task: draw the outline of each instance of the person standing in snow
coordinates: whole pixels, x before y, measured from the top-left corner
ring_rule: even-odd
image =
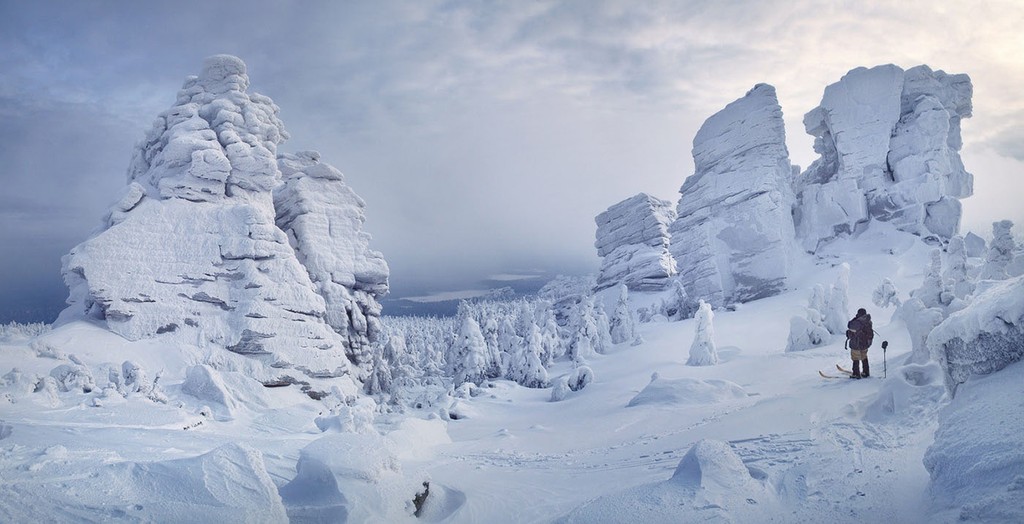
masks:
[[[873,340],[874,333],[871,318],[864,308],[860,308],[854,318],[847,324],[847,340],[853,362],[851,378],[858,379],[870,376],[867,352]],[[861,372],[860,362],[863,362],[863,371]]]

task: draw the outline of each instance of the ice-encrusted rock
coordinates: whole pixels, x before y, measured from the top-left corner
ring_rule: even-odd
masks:
[[[670,202],[641,193],[609,207],[595,218],[597,225],[595,246],[602,261],[596,287],[600,290],[623,283],[633,290],[661,290],[667,285],[668,279],[676,273],[675,261],[669,251],[669,225],[677,218]]]
[[[704,122],[693,141],[695,173],[684,181],[677,209],[678,218],[671,225],[671,251],[676,260],[680,277],[691,297],[705,300],[717,308],[728,303],[748,301],[776,294],[783,289],[791,267],[794,232],[792,213],[794,202],[790,181],[793,172],[785,142],[784,124],[774,87],[759,83],[743,97],[731,103]]]
[[[1003,281],[991,281],[987,287],[979,286],[978,293],[966,308],[954,313],[932,330],[927,339],[928,348],[945,370],[947,385],[951,392],[973,375],[990,374],[1024,358],[1024,275]]]
[[[821,155],[797,180],[795,186],[799,202],[796,215],[797,232],[806,251],[815,251],[820,243],[856,229],[857,225],[871,219],[890,221],[899,229],[923,236],[934,235],[947,240],[958,232],[961,214],[959,199],[972,195],[974,178],[964,168],[959,152],[961,147],[960,120],[971,116],[972,85],[967,74],[949,75],[923,65],[906,70],[890,64],[869,69],[861,67],[850,71],[838,82],[828,86],[819,106],[805,115],[804,124],[808,133],[815,137],[815,151]]]
[[[246,92],[248,81],[244,62],[233,56],[219,55],[207,58],[201,75],[187,79],[173,107],[160,115],[144,140],[137,145],[128,174],[129,186],[106,220],[106,229],[72,249],[64,259],[63,275],[71,293],[60,322],[85,315],[104,320],[110,330],[132,340],[168,333],[179,333],[190,341],[211,342],[235,352],[257,358],[272,369],[294,367],[313,377],[340,376],[350,372],[343,339],[325,322],[326,306],[305,268],[300,264],[285,232],[276,225],[272,190],[282,181],[276,158],[276,147],[288,136],[278,117],[278,107],[266,96]]]
[[[277,162],[285,182],[274,191],[277,224],[293,241],[296,255],[326,303],[326,322],[343,337],[350,360],[363,367],[370,366],[369,345],[378,340],[381,331],[380,320],[381,306],[378,300],[388,293],[389,268],[381,253],[369,247],[370,235],[363,231],[365,202],[345,183],[343,174],[332,166],[321,162],[319,152],[306,151],[293,155],[280,155]]]
[[[964,237],[964,241],[968,257],[984,257],[987,251],[987,242],[981,237],[972,232],[968,232]]]

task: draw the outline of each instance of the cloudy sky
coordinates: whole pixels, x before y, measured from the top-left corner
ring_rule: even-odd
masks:
[[[0,2],[0,321],[51,316],[66,294],[60,276],[60,256],[89,235],[123,186],[132,146],[172,101],[185,76],[198,73],[204,56],[234,53],[247,62],[253,91],[268,95],[281,107],[281,117],[293,137],[281,150],[315,149],[341,170],[368,205],[366,228],[391,265],[393,294],[404,296],[475,289],[490,274],[506,281],[518,274],[596,271],[593,217],[613,203],[642,191],[674,201],[685,177],[692,173],[691,141],[702,121],[761,81],[776,86],[785,117],[792,161],[805,167],[815,157],[800,118],[819,102],[824,88],[853,67],[893,63],[907,68],[922,63],[953,73],[969,73],[974,83],[974,117],[963,124],[965,165],[976,176],[975,195],[965,201],[964,229],[989,234],[991,220],[1007,217],[1024,224],[1024,31],[1024,5],[1019,2],[863,1],[533,1],[159,2],[70,1]]]

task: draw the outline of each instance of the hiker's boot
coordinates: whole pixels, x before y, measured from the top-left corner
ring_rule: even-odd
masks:
[[[869,363],[866,357],[863,361],[863,371],[861,375],[864,379],[870,376],[869,367]]]
[[[860,366],[860,361],[854,360],[852,366],[852,373],[850,377],[852,379],[861,379]]]

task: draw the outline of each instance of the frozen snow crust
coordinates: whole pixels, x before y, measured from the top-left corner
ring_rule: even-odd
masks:
[[[313,152],[278,157],[277,148],[288,136],[278,116],[278,107],[266,96],[246,92],[249,82],[244,62],[234,56],[216,55],[206,60],[201,75],[187,79],[173,107],[161,114],[144,140],[137,145],[128,174],[129,185],[120,201],[113,206],[102,231],[71,250],[64,260],[64,277],[71,291],[61,323],[84,316],[104,321],[109,329],[131,340],[167,334],[192,342],[211,343],[257,359],[268,366],[267,376],[281,375],[269,369],[294,368],[313,378],[348,375],[350,362],[367,365],[364,352],[379,330],[380,306],[376,299],[387,292],[388,267],[379,253],[368,249],[369,236],[361,231],[364,203],[345,185],[342,175]],[[337,205],[325,205],[333,197]]]

